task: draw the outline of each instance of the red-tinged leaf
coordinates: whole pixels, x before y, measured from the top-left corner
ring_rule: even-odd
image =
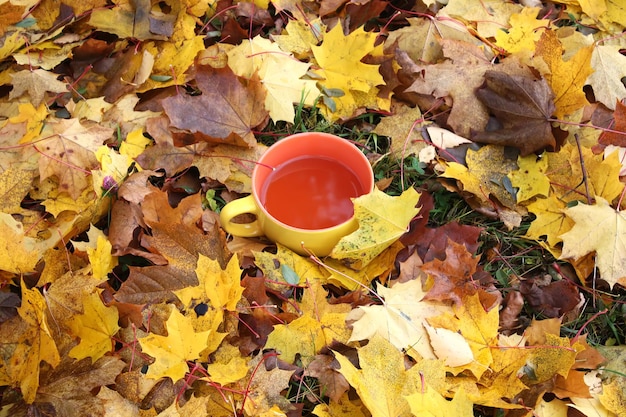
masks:
[[[451,300],[460,304],[463,298],[478,293],[482,305],[487,309],[492,308],[500,299],[500,293],[494,288],[489,276],[478,268],[479,258],[473,256],[467,249],[464,244],[448,240],[445,260],[435,259],[421,266],[421,270],[431,276],[434,282],[424,299],[444,301]]]
[[[515,75],[490,70],[485,72],[485,83],[476,91],[476,95],[502,125],[502,129],[480,132],[473,132],[472,139],[477,142],[507,146],[518,148],[523,156],[531,153],[556,146],[556,141],[552,133],[552,127],[549,119],[555,110],[552,91],[544,79],[536,79],[525,76]]]
[[[249,80],[236,76],[228,67],[217,69],[207,66],[199,66],[196,75],[196,81],[202,94],[198,96],[180,95],[169,97],[163,100],[162,104],[174,130],[175,145],[182,146],[204,141],[220,144],[225,143],[241,146],[253,147],[257,143],[253,133],[254,129],[262,129],[268,121],[268,114],[263,105],[266,93],[259,79],[255,76]]]
[[[602,145],[613,145],[622,147],[626,147],[626,105],[618,101],[614,113],[613,111],[614,125],[610,127],[612,131],[604,131],[597,141]]]

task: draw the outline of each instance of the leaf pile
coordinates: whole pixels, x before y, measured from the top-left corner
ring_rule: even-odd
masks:
[[[332,1],[264,0],[107,1],[6,0],[0,4],[0,416],[397,416],[424,415],[484,416],[623,415],[625,401],[623,316],[609,339],[589,341],[588,324],[619,308],[626,281],[626,213],[622,176],[626,171],[625,9],[617,1],[529,1],[522,4],[501,0]],[[329,258],[303,257],[271,242],[225,236],[216,213],[221,205],[250,192],[250,173],[272,137],[295,133],[304,113],[320,114],[326,125],[341,125],[360,133],[356,141],[373,162],[380,190],[354,200],[359,229],[339,242]],[[486,243],[489,232],[484,226],[434,221],[443,188],[462,197],[477,214],[521,234],[553,260],[551,267],[521,274],[488,268],[493,262],[512,263],[514,257],[501,255],[506,242]],[[405,162],[411,160],[413,170],[437,177],[422,187],[405,181]],[[379,155],[363,137],[387,137],[388,155]],[[575,318],[598,301],[609,307],[580,324]],[[401,165],[400,172],[381,172],[385,159]]]

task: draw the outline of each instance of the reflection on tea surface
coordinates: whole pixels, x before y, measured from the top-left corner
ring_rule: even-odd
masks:
[[[302,156],[279,165],[268,177],[261,191],[260,200],[271,216],[280,221],[291,226],[304,229],[321,229],[331,227],[349,220],[353,214],[353,204],[350,199],[366,193],[358,178],[349,168],[334,160],[320,157]]]

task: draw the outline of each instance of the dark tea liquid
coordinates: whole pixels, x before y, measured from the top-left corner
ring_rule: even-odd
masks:
[[[347,167],[337,161],[320,157],[304,156],[280,164],[267,178],[261,191],[261,201],[272,216],[282,222],[291,226],[304,229],[319,229],[331,227],[349,220],[353,214],[353,204],[350,198],[358,197],[366,192],[363,188],[356,174]]]

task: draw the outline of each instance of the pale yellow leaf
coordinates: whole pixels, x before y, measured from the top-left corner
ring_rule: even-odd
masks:
[[[359,224],[359,228],[351,234],[342,238],[333,249],[331,253],[331,258],[340,259],[348,263],[352,268],[357,269],[363,268],[385,249],[394,243],[401,235],[405,233],[412,218],[416,216],[420,209],[416,208],[420,195],[413,188],[409,188],[397,197],[390,196],[375,188],[372,192],[353,200],[355,216]]]

